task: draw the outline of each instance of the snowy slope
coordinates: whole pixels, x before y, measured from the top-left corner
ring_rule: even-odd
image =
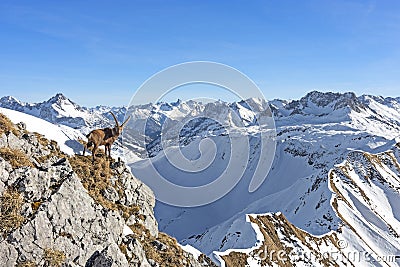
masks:
[[[376,154],[357,151],[349,153],[346,160],[332,168],[328,174],[329,188],[332,193],[330,204],[334,209],[335,213],[341,220],[341,224],[336,231],[331,231],[318,236],[305,232],[289,222],[283,213],[251,214],[247,215],[247,224],[253,228],[257,242],[248,249],[231,249],[221,252],[216,252],[217,258],[223,266],[227,265],[232,266],[239,262],[254,266],[285,266],[293,264],[299,266],[399,266],[400,259],[396,257],[400,252],[400,216],[398,204],[400,200],[400,144],[393,146],[391,150]]]
[[[76,130],[64,125],[55,125],[46,121],[33,116],[16,111],[4,108],[0,108],[0,112],[8,117],[14,123],[25,122],[27,131],[40,133],[50,140],[56,141],[59,145],[61,150],[67,154],[71,155],[82,152],[82,145],[76,140],[84,140],[84,135],[80,131]]]
[[[88,131],[90,128],[97,127],[106,127],[114,124],[114,121],[112,117],[109,113],[110,110],[114,112],[119,120],[122,121],[124,117],[126,110],[124,107],[118,108],[114,108],[102,106],[98,106],[94,108],[90,108],[82,107],[71,100],[62,94],[58,93],[46,101],[39,103],[26,103],[18,100],[11,96],[2,97],[0,100],[0,107],[6,108],[22,112],[45,120],[55,124],[60,124],[84,131]]]
[[[246,214],[282,211],[290,222],[314,235],[321,235],[340,228],[341,220],[336,214],[329,201],[332,194],[329,189],[327,176],[330,169],[345,159],[348,152],[354,150],[361,150],[369,152],[379,152],[388,148],[400,131],[399,122],[394,114],[398,113],[396,105],[388,106],[386,113],[380,114],[379,106],[375,106],[362,97],[356,97],[353,93],[339,94],[313,92],[300,100],[290,102],[272,101],[277,127],[278,145],[274,163],[270,174],[259,190],[253,193],[247,191],[252,166],[250,162],[244,178],[227,196],[205,207],[187,208],[179,208],[157,203],[156,213],[161,229],[175,236],[185,244],[190,244],[211,256],[214,251],[222,251],[234,248],[249,248],[256,242],[256,237],[251,227],[245,223]],[[168,178],[177,183],[196,180],[188,178],[186,174],[168,167],[168,160],[162,153],[153,159],[154,163]],[[217,155],[215,163],[198,177],[203,183],[216,176],[223,168],[224,161]],[[183,153],[189,154],[198,151],[198,141],[192,141],[182,149]],[[203,139],[202,133],[209,132],[209,123],[206,127],[198,127],[187,132]],[[133,172],[139,177],[146,175],[146,167],[138,163],[133,166]],[[219,149],[225,154],[223,137],[212,137]],[[257,142],[255,137],[250,141],[254,146]]]

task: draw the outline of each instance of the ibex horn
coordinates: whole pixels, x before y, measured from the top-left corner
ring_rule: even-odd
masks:
[[[119,125],[118,121],[116,117],[112,111],[110,111],[110,112],[114,119],[117,127],[118,125],[119,127]]]
[[[124,126],[131,118],[131,116],[129,116],[123,123],[121,126],[121,127],[125,127]]]

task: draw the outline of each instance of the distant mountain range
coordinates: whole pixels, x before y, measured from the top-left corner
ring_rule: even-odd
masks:
[[[340,261],[295,257],[301,251],[309,253],[338,253],[343,257],[354,251],[365,251],[372,259],[353,266],[398,266],[398,262],[391,263],[389,259],[381,260],[380,255],[400,255],[400,210],[397,206],[400,200],[400,155],[399,151],[400,121],[400,98],[396,98],[367,95],[357,96],[353,93],[325,93],[313,91],[298,100],[273,100],[268,102],[252,100],[261,112],[268,104],[275,118],[277,146],[273,165],[267,179],[257,191],[249,194],[248,187],[259,155],[258,150],[259,137],[252,127],[256,119],[244,102],[226,103],[221,101],[207,104],[191,101],[178,101],[174,103],[157,103],[131,107],[106,107],[84,108],[59,93],[47,101],[35,104],[24,103],[8,96],[0,99],[0,107],[15,110],[41,118],[54,124],[62,124],[85,134],[92,128],[113,125],[114,121],[108,112],[112,110],[122,122],[127,111],[134,117],[128,124],[130,130],[112,153],[122,157],[127,150],[136,155],[128,158],[133,174],[138,177],[149,175],[151,166],[156,166],[169,180],[178,184],[192,185],[200,181],[207,182],[218,176],[226,164],[225,154],[229,153],[230,145],[222,125],[243,126],[242,134],[249,136],[250,155],[244,176],[231,192],[217,201],[208,205],[194,208],[180,208],[157,202],[155,213],[161,230],[175,236],[181,242],[192,245],[213,258],[233,262],[242,260],[255,266],[276,263],[277,258],[262,260],[257,252],[258,245],[275,243],[274,248],[296,253],[287,257],[288,263],[312,266],[345,266],[345,260]],[[184,155],[199,156],[199,142],[206,137],[211,138],[217,148],[217,155],[214,163],[207,169],[192,176],[187,173],[171,168],[161,142],[181,147]],[[160,135],[163,126],[170,125],[172,133],[180,121],[190,121],[180,131],[178,143],[167,135],[163,141]],[[220,114],[219,123],[206,119],[209,113]],[[134,129],[145,128],[144,136]],[[240,117],[240,122],[233,119],[233,113]],[[140,161],[150,155],[150,161]]]
[[[18,111],[38,117],[52,123],[65,125],[76,129],[88,127],[97,127],[108,124],[113,124],[114,122],[112,116],[108,113],[110,110],[114,112],[121,121],[125,115],[126,109],[122,107],[115,108],[103,106],[98,106],[94,108],[88,108],[80,106],[62,94],[58,93],[46,101],[39,103],[28,103],[22,102],[11,96],[5,96],[0,99],[0,106],[6,108]]]

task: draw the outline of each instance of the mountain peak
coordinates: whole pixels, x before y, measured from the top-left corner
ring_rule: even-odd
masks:
[[[52,97],[47,101],[45,102],[56,103],[60,103],[68,101],[69,102],[73,103],[72,101],[63,94],[61,93],[57,93],[56,95]]]
[[[309,101],[319,106],[324,107],[336,101],[347,100],[356,100],[357,96],[352,92],[339,93],[327,92],[314,91],[307,93],[306,96],[302,97],[299,102],[306,103]]]
[[[23,103],[14,97],[12,96],[5,96],[1,98],[0,99],[0,103],[4,104],[7,103],[9,104],[14,103],[22,104]]]
[[[315,110],[312,112],[323,112],[320,114],[326,114],[335,110],[341,109],[346,107],[358,112],[366,108],[353,92],[338,93],[328,92],[313,91],[308,93],[303,97],[299,100],[295,100],[291,102],[287,105],[285,107],[290,110],[293,110],[292,114],[303,114],[307,110],[311,112],[310,110]]]

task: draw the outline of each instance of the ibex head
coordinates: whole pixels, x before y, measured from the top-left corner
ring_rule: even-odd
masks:
[[[113,134],[115,135],[119,135],[121,134],[123,129],[128,121],[130,120],[131,116],[129,116],[120,126],[117,119],[115,115],[111,110],[110,112],[113,117],[115,121],[115,125],[116,124],[114,128],[113,129]]]

